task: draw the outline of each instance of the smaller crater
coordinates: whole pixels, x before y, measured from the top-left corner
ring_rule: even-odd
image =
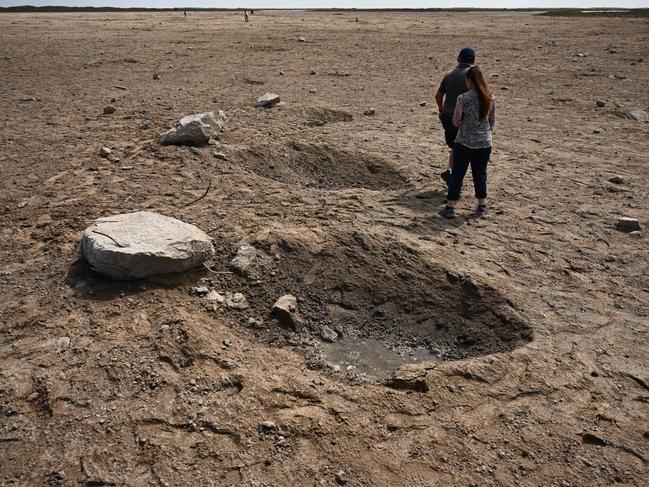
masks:
[[[364,188],[372,190],[401,189],[407,186],[406,179],[391,161],[377,156],[335,147],[327,144],[306,144],[294,142],[286,145],[275,145],[259,146],[241,151],[233,156],[233,161],[260,176],[286,184],[331,190],[337,190],[351,188]]]

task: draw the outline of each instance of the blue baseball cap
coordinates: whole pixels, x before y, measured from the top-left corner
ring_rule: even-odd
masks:
[[[464,47],[460,52],[458,56],[458,60],[462,62],[469,62],[471,63],[475,61],[475,58],[476,54],[474,49],[468,47]]]

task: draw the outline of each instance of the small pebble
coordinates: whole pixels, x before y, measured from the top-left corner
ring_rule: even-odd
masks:
[[[335,480],[338,485],[345,485],[347,482],[344,471],[343,472],[342,470],[337,473],[336,472]]]
[[[616,184],[623,184],[624,182],[623,178],[621,176],[617,175],[613,176],[614,177],[609,178],[609,182]]]
[[[115,107],[111,105],[108,105],[103,108],[103,113],[106,115],[114,113],[116,110],[116,108]]]

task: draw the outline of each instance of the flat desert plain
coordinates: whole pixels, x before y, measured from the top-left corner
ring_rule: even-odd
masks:
[[[525,13],[404,13],[256,11],[247,25],[236,12],[0,14],[0,441],[2,485],[169,485],[565,486],[646,485],[649,459],[649,275],[647,236],[649,229],[649,123],[625,119],[627,111],[649,109],[649,21],[638,18],[554,18]],[[446,188],[439,176],[448,158],[433,96],[440,79],[465,45],[472,46],[498,101],[487,218],[475,219],[471,177],[467,176],[457,221],[440,218]],[[197,225],[213,238],[217,256],[204,267],[182,274],[121,283],[101,277],[77,256],[77,242],[95,218],[142,210],[153,211]],[[157,136],[184,115],[222,109],[228,118],[217,141],[201,147],[159,146]],[[274,301],[287,292],[296,296],[303,327],[286,328],[269,314]],[[229,263],[241,245],[255,246],[256,257],[246,273],[232,273]],[[269,109],[256,108],[255,101],[266,92],[280,94],[281,103]],[[619,217],[639,219],[640,233],[617,230]],[[230,299],[236,306],[203,297],[207,289]],[[97,154],[101,146],[113,150],[109,159]]]

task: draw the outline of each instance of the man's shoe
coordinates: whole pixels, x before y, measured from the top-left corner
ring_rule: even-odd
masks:
[[[454,209],[448,206],[446,206],[439,212],[442,217],[449,219],[455,219],[456,217],[454,210]]]
[[[486,205],[478,205],[478,206],[475,212],[475,216],[478,217],[484,217],[486,214]]]

